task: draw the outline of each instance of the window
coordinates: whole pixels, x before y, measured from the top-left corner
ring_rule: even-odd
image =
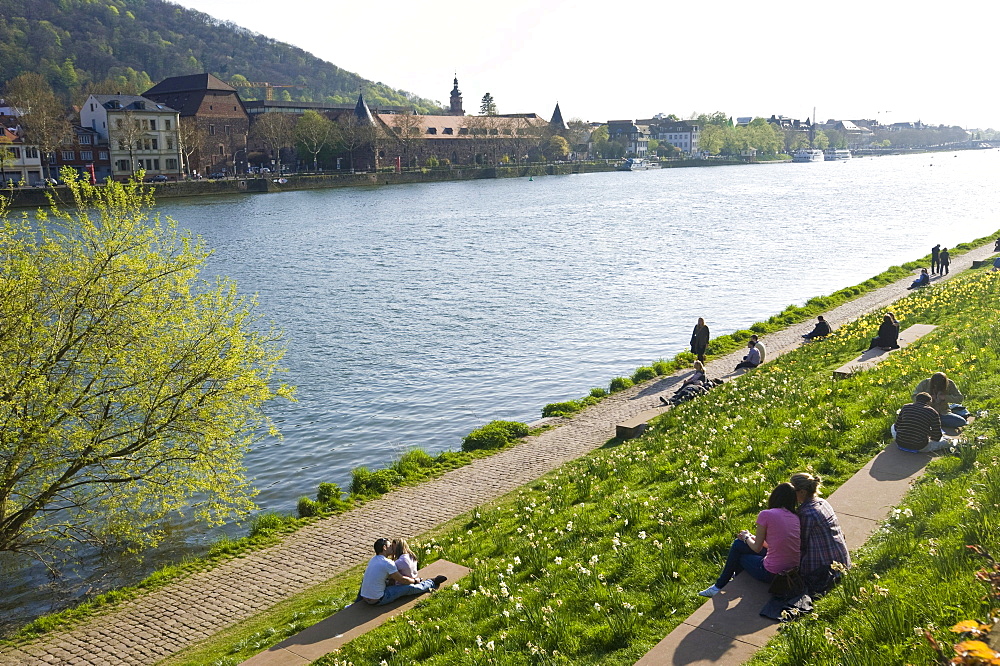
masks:
[[[93,151],[81,151],[80,155],[80,159],[84,161],[93,161]]]
[[[225,133],[227,136],[231,134],[231,126],[229,125],[225,125]]]
[[[433,127],[429,127],[427,130],[427,134],[429,134],[433,135],[437,133],[437,129]]]
[[[109,153],[106,151],[100,151],[99,154],[99,159],[102,160],[108,160],[109,158]]]
[[[225,154],[225,149],[224,145],[220,144],[218,146],[218,152],[221,156]]]
[[[116,170],[123,171],[129,171],[129,160],[119,160],[115,162]]]
[[[165,130],[170,130],[171,128],[171,121],[169,120],[164,120]]]
[[[149,120],[147,119],[141,119],[141,128],[144,130],[148,130],[150,129],[149,124]]]
[[[149,122],[149,126],[150,130],[156,130],[156,120],[152,118]]]
[[[116,128],[121,129],[122,129],[123,125],[123,121],[121,118],[117,118],[115,122],[116,122]]]
[[[159,170],[160,168],[160,160],[158,159],[154,159],[152,160],[153,166],[151,167],[155,170]]]
[[[173,149],[173,138],[168,136],[167,138],[166,136],[166,148],[169,149]]]
[[[165,166],[167,170],[177,170],[177,160],[175,159],[169,158],[165,160]]]
[[[209,135],[215,135],[215,125],[213,124],[208,125],[209,131]]]
[[[61,154],[62,159],[64,162],[73,161],[75,158],[75,151],[62,151]]]
[[[92,142],[92,137],[89,135],[79,135],[79,143],[82,145],[90,145]]]
[[[158,150],[158,139],[154,137],[154,138],[151,139],[151,146],[153,150]]]
[[[443,128],[443,134],[452,135],[453,133],[453,128],[449,127],[445,128]]]
[[[10,149],[15,159],[20,159],[21,157],[21,149],[18,147],[12,147]]]

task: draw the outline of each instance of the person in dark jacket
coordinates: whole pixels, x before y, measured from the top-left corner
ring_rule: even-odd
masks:
[[[691,349],[691,353],[696,355],[697,359],[703,363],[705,362],[705,356],[710,336],[710,331],[703,318],[699,318],[697,324],[693,330],[690,343]]]
[[[877,336],[872,341],[869,350],[878,347],[885,349],[895,349],[899,348],[898,342],[899,330],[899,325],[891,313],[887,313],[884,317],[883,321],[879,328]]]
[[[931,251],[931,273],[938,273],[940,268],[940,251],[941,247],[939,243],[933,247]]]
[[[950,259],[950,254],[947,248],[942,248],[939,259],[939,273],[946,275],[949,273]]]
[[[820,315],[818,317],[818,321],[813,330],[808,333],[801,336],[807,340],[825,337],[831,334],[832,331],[830,325],[825,321],[824,316]]]
[[[920,274],[911,284],[907,289],[914,289],[926,286],[930,284],[930,276],[926,268],[922,269]]]

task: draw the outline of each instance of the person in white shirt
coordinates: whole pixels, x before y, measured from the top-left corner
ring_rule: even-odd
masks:
[[[395,562],[390,558],[392,554],[392,541],[385,538],[378,538],[374,544],[375,556],[369,561],[364,573],[358,599],[370,605],[384,605],[404,596],[418,595],[438,588],[448,579],[441,574],[433,579],[421,579],[415,576],[407,576],[400,573]],[[396,584],[387,585],[390,579]]]

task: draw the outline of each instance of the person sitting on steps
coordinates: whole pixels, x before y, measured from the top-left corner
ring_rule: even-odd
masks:
[[[392,542],[386,538],[378,538],[374,544],[375,556],[369,561],[364,573],[361,587],[356,601],[361,600],[370,605],[386,605],[401,597],[421,594],[438,589],[448,578],[440,574],[432,579],[421,579],[415,576],[407,576],[400,573],[395,562],[390,557],[392,553]],[[391,585],[387,584],[390,579],[397,584]]]
[[[800,562],[800,521],[795,512],[796,492],[793,486],[786,482],[775,487],[770,496],[767,509],[759,513],[756,522],[758,530],[755,536],[745,529],[738,533],[729,551],[725,565],[715,584],[698,593],[702,596],[712,597],[719,593],[739,571],[746,570],[753,578],[768,583],[772,583],[776,576],[799,566]]]
[[[891,433],[896,445],[900,450],[908,452],[928,453],[951,447],[953,443],[950,439],[943,435],[940,417],[931,405],[931,395],[925,392],[921,392],[916,395],[913,402],[905,405],[900,409],[895,422],[891,427]]]
[[[878,331],[877,335],[871,342],[869,350],[873,349],[877,347],[884,349],[898,349],[899,323],[894,317],[892,313],[887,313],[884,317]]]
[[[961,428],[967,425],[966,418],[952,410],[965,410],[960,403],[964,398],[953,380],[949,379],[945,373],[937,372],[929,378],[921,381],[913,391],[914,398],[918,393],[925,392],[931,396],[931,405],[939,415],[942,427],[949,428]]]

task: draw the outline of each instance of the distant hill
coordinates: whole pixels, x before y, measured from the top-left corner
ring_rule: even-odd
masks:
[[[161,0],[0,0],[0,84],[30,70],[44,75],[56,91],[70,103],[79,104],[87,93],[140,93],[166,77],[209,72],[228,82],[241,76],[250,81],[304,86],[277,90],[274,98],[331,103],[354,103],[360,88],[370,104],[414,106],[418,113],[434,112],[439,108],[435,102],[367,80],[316,57],[303,50],[195,11]],[[261,99],[264,91],[255,88],[239,88],[243,99]]]

